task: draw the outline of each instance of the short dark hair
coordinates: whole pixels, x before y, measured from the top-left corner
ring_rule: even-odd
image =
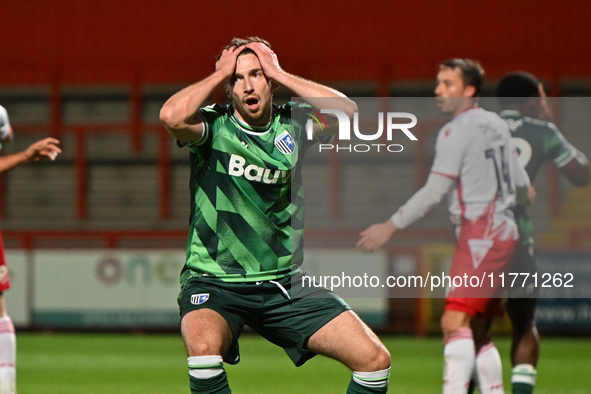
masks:
[[[514,71],[505,75],[498,84],[496,90],[496,94],[499,98],[502,105],[510,105],[514,104],[523,105],[531,97],[539,97],[539,92],[538,87],[539,81],[533,74],[522,71]]]
[[[441,70],[447,68],[455,69],[457,68],[461,70],[462,80],[465,86],[474,86],[476,90],[473,96],[479,96],[484,80],[485,71],[484,70],[479,62],[475,60],[458,58],[452,58],[440,63],[439,68]]]
[[[233,38],[229,44],[223,47],[216,59],[219,60],[223,51],[229,49],[233,47],[238,48],[247,44],[259,42],[265,45],[271,49],[271,46],[269,42],[263,39],[256,36],[251,37],[243,38]],[[254,53],[251,49],[245,48],[240,54]]]

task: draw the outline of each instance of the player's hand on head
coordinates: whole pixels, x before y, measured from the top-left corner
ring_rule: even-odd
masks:
[[[372,252],[386,244],[389,240],[396,229],[391,220],[387,220],[386,222],[372,225],[360,233],[361,237],[356,246],[360,250],[364,252]]]
[[[34,162],[43,159],[55,160],[58,154],[62,153],[61,149],[58,146],[59,140],[52,138],[46,138],[36,142],[31,145],[26,149],[25,153],[27,156],[27,162]]]
[[[272,80],[276,80],[277,75],[283,71],[279,64],[277,56],[269,47],[262,43],[258,42],[246,44],[246,47],[254,51],[259,60],[264,73],[268,78]]]
[[[228,79],[234,75],[237,60],[238,56],[242,51],[246,47],[243,46],[239,47],[232,47],[228,49],[224,49],[220,57],[217,61],[215,67],[215,71],[224,73],[225,77]]]

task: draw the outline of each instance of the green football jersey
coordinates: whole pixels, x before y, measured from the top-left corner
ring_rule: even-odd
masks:
[[[512,135],[512,140],[519,153],[519,160],[526,170],[532,184],[543,163],[548,160],[552,161],[557,168],[561,168],[574,158],[575,153],[566,140],[554,124],[524,116],[517,111],[505,110],[500,113],[501,117],[507,122]],[[527,214],[525,207],[516,207],[514,211],[519,227],[523,244],[533,246],[533,226]]]
[[[303,192],[301,178],[301,163],[305,150],[316,141],[307,139],[304,123],[292,117],[292,110],[310,108],[307,104],[289,103],[280,107],[274,106],[271,121],[267,127],[253,127],[242,122],[235,116],[233,107],[215,104],[201,109],[197,112],[204,121],[204,135],[199,142],[189,144],[191,168],[190,187],[192,199],[191,204],[190,229],[186,245],[187,253],[185,266],[181,274],[181,285],[192,276],[212,276],[228,282],[261,281],[279,278],[288,275],[303,262]]]

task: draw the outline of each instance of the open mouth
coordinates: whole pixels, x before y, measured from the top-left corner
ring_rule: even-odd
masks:
[[[245,101],[246,106],[252,111],[256,111],[258,109],[259,105],[259,100],[255,97],[247,97]]]

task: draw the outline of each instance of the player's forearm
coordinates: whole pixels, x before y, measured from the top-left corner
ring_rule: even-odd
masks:
[[[281,72],[274,76],[275,81],[290,90],[295,96],[303,98],[309,104],[318,109],[335,109],[344,112],[348,117],[352,118],[354,113],[357,112],[357,104],[351,100],[344,94],[335,89],[329,87],[285,72]]]
[[[200,122],[199,118],[196,119],[196,113],[203,105],[211,94],[222,85],[229,78],[221,72],[216,71],[212,74],[203,80],[187,87],[170,97],[162,107],[160,113],[160,120],[168,130],[172,133],[176,130],[182,130],[190,126],[196,122]]]
[[[29,161],[29,157],[25,151],[17,153],[0,157],[0,172],[4,172],[9,170],[21,164]]]
[[[419,190],[401,207],[397,211],[390,219],[397,229],[403,229],[410,225],[423,216],[442,200],[445,195],[455,183],[454,179],[442,175],[431,173],[425,185]]]
[[[587,157],[581,152],[575,148],[571,144],[571,148],[575,153],[572,159],[565,165],[560,169],[562,172],[573,185],[577,187],[583,187],[588,185],[590,181],[590,174],[589,161]]]
[[[589,159],[581,152],[577,150],[577,154],[575,159],[579,164],[581,168],[580,173],[575,186],[579,187],[583,187],[588,185],[590,181],[590,174]]]

